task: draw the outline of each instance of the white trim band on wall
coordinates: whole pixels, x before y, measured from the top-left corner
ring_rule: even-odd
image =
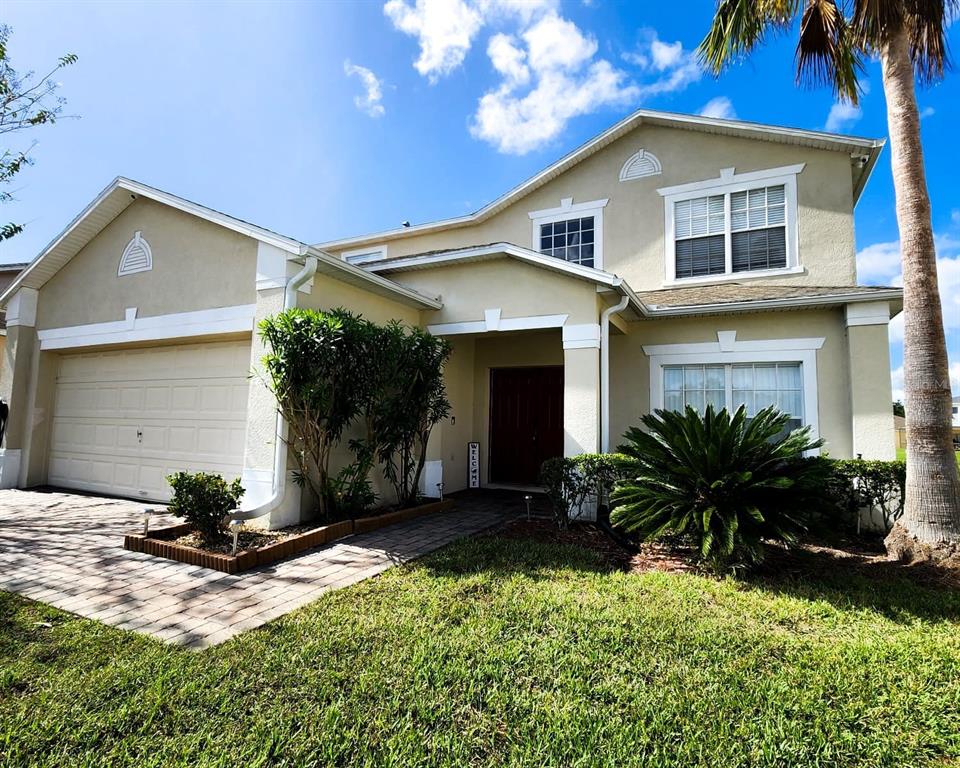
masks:
[[[256,304],[236,306],[138,318],[136,308],[126,308],[124,320],[42,330],[37,333],[41,350],[52,350],[101,345],[183,338],[239,332],[253,332]]]

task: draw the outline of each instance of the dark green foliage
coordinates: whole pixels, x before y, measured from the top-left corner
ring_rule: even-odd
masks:
[[[174,492],[173,497],[168,506],[168,510],[172,515],[183,518],[193,526],[206,542],[213,543],[223,538],[226,534],[226,516],[235,509],[245,492],[238,478],[228,484],[221,475],[217,474],[179,472],[166,478]]]
[[[903,403],[899,400],[893,402],[893,414],[897,416],[905,417],[905,408]]]
[[[293,308],[261,321],[260,334],[271,350],[264,360],[267,380],[289,429],[288,444],[299,469],[295,479],[314,490],[323,518],[338,519],[357,515],[372,506],[376,499],[370,480],[370,473],[379,462],[396,491],[399,506],[415,505],[430,431],[450,411],[443,380],[443,366],[450,353],[449,343],[416,328],[408,328],[396,322],[381,326],[343,309],[327,312]],[[342,441],[347,430],[361,426],[362,436],[348,440],[355,461],[336,472],[330,470],[331,453]]]
[[[76,62],[78,57],[73,53],[59,58],[57,65],[42,78],[36,79],[32,72],[22,75],[15,70],[8,56],[7,44],[11,30],[9,26],[0,24],[0,135],[4,136],[46,124],[54,124],[61,113],[65,101],[55,95],[60,84],[50,78],[60,69]],[[8,185],[21,170],[33,162],[28,155],[29,150],[16,150],[4,145],[0,150],[0,185]],[[0,226],[0,241],[11,238],[23,231],[23,224],[9,222]],[[13,199],[13,194],[0,187],[0,202],[7,202]]]
[[[902,460],[885,461],[879,460],[848,459],[831,461],[832,480],[831,485],[831,496],[842,513],[842,522],[846,528],[856,529],[861,507],[870,507],[880,512],[885,528],[889,529],[903,515],[906,478],[906,462]]]
[[[642,418],[646,431],[633,427],[624,435],[628,442],[619,449],[637,462],[635,475],[617,486],[613,493],[612,523],[646,539],[669,533],[692,537],[706,563],[718,571],[740,563],[754,563],[763,558],[763,539],[792,543],[803,529],[802,517],[810,506],[824,503],[828,470],[822,462],[803,459],[804,452],[821,446],[821,441],[811,440],[809,427],[782,435],[791,417],[770,407],[748,420],[743,406],[733,414],[708,407],[704,416],[689,406],[684,413],[659,410]]]
[[[600,503],[604,502],[616,482],[629,476],[635,466],[633,459],[623,454],[581,454],[575,457],[555,457],[544,462],[540,471],[540,483],[544,486],[552,508],[555,520],[560,528],[565,528],[570,520],[579,517],[585,502],[596,500]]]

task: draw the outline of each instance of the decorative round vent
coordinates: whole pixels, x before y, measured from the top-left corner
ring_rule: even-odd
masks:
[[[662,169],[660,162],[656,156],[643,149],[641,149],[625,162],[620,172],[619,179],[622,182],[660,174]]]
[[[142,237],[141,231],[137,231],[125,248],[119,263],[118,276],[127,275],[152,270],[152,254],[148,242]]]

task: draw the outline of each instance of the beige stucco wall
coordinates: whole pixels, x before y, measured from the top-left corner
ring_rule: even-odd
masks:
[[[139,317],[143,317],[254,303],[257,243],[252,239],[206,221],[141,197],[127,208],[42,287],[38,304],[37,325],[39,329],[121,320],[127,307],[137,307]],[[150,246],[153,259],[153,270],[119,277],[117,271],[124,248],[138,229]]]
[[[573,198],[574,203],[610,199],[604,211],[604,269],[626,278],[636,291],[664,287],[664,204],[656,188],[717,178],[723,168],[733,167],[739,173],[803,163],[807,164],[798,178],[799,256],[805,273],[767,278],[778,284],[850,285],[855,283],[855,250],[852,209],[853,203],[850,159],[846,153],[655,126],[641,126],[483,223],[429,234],[411,235],[388,241],[388,257],[504,241],[530,248],[533,242],[529,212],[559,207],[562,198]],[[618,176],[623,163],[640,148],[654,153],[662,164],[662,175],[621,183]]]
[[[852,410],[847,338],[843,308],[804,311],[774,312],[745,315],[682,318],[632,323],[629,334],[611,337],[611,448],[615,448],[627,427],[639,424],[639,417],[650,410],[650,359],[643,353],[642,345],[706,342],[717,342],[717,331],[736,331],[736,341],[820,337],[826,339],[817,354],[818,418],[820,434],[827,442],[823,450],[838,458],[850,457],[852,453]],[[889,370],[883,372],[889,386]]]
[[[425,310],[422,315],[424,324],[475,321],[483,320],[485,309],[501,308],[503,318],[561,314],[568,314],[568,324],[596,323],[598,316],[597,293],[594,283],[557,273],[510,258],[501,258],[487,261],[456,264],[400,273],[390,276],[396,282],[428,295],[440,295],[444,305],[439,311]]]
[[[564,357],[560,329],[536,331],[497,333],[451,337],[453,352],[445,372],[445,380],[452,407],[451,417],[436,427],[432,441],[430,458],[443,459],[445,492],[452,492],[467,487],[467,443],[473,441],[480,442],[480,470],[481,484],[486,486],[488,474],[490,387],[490,370],[494,368],[563,365]]]
[[[882,324],[852,326],[847,328],[850,378],[850,399],[852,406],[852,455],[862,454],[863,458],[890,460],[895,458],[896,439],[894,429],[888,335],[887,326]]]

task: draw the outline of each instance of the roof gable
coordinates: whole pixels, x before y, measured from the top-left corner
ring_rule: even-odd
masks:
[[[353,237],[319,243],[316,247],[331,250],[364,246],[412,236],[478,224],[492,217],[642,125],[660,126],[692,131],[844,152],[865,158],[854,170],[854,204],[859,197],[886,141],[742,121],[641,109],[633,113],[472,214]]]

